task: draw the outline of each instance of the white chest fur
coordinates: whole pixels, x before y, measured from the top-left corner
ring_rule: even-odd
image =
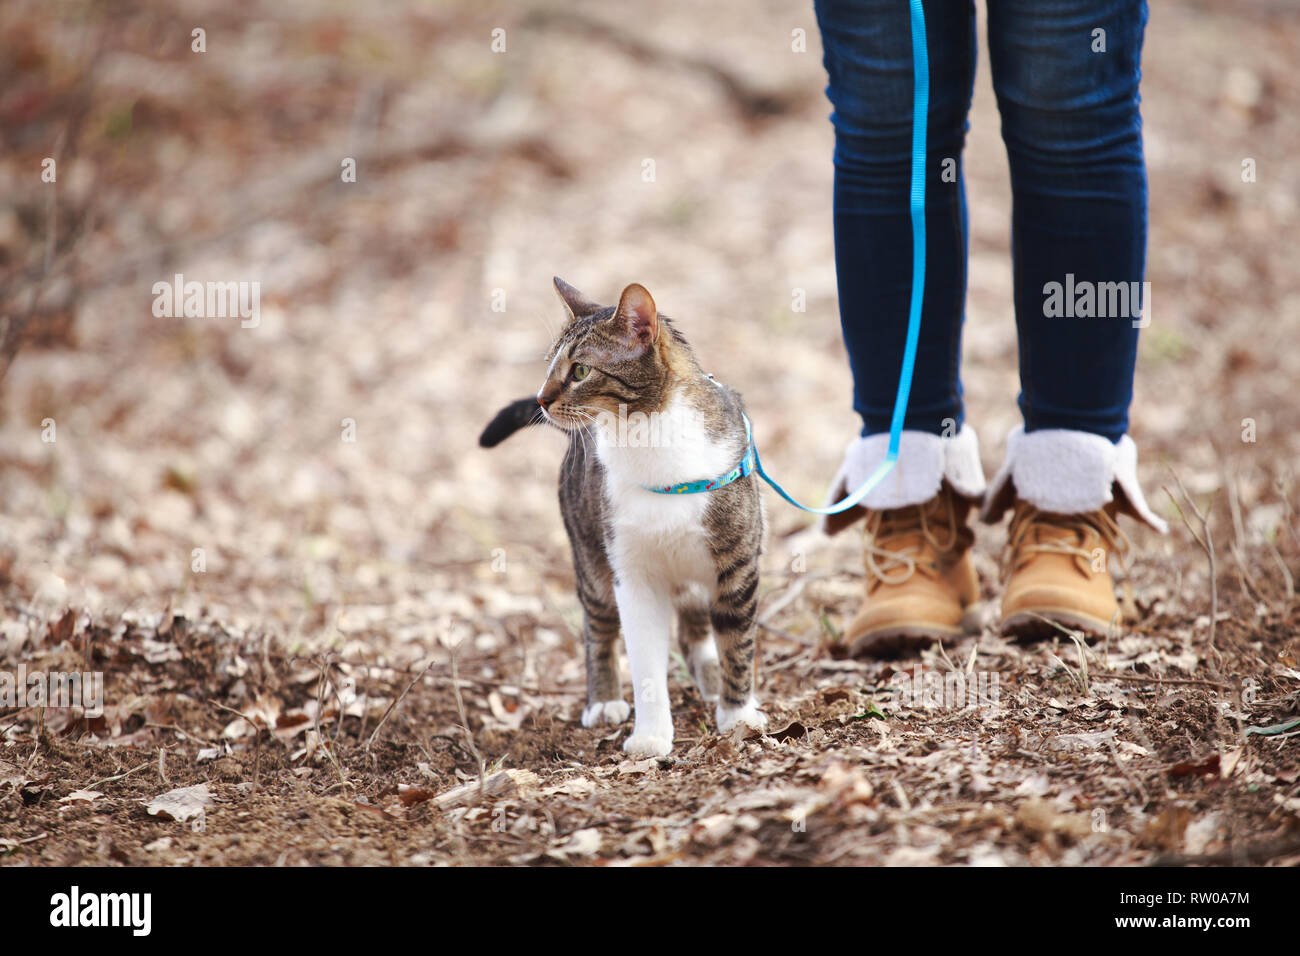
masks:
[[[742,451],[727,442],[718,442],[708,434],[702,412],[679,400],[672,400],[662,412],[645,421],[610,424],[596,430],[596,452],[605,469],[606,491],[611,507],[611,563],[619,578],[635,577],[653,586],[663,586],[671,590],[692,583],[710,585],[714,573],[702,521],[710,499],[707,493],[668,495],[648,491],[644,486],[663,486],[721,475],[734,466]]]

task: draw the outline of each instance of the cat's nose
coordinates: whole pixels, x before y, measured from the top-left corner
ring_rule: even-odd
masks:
[[[538,394],[537,399],[538,404],[545,410],[554,402],[554,396],[543,392]]]

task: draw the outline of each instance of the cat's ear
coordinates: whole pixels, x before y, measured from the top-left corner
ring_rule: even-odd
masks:
[[[619,326],[629,341],[647,347],[655,343],[658,337],[659,327],[658,315],[655,304],[649,292],[641,284],[634,283],[627,286],[622,292],[614,319],[617,328]]]
[[[602,307],[598,304],[590,301],[578,290],[558,277],[553,277],[554,286],[568,313],[570,321],[597,311]]]

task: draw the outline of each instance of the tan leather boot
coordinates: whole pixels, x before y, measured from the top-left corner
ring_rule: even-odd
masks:
[[[889,656],[939,640],[961,636],[967,629],[964,625],[969,610],[979,597],[978,579],[969,555],[974,536],[967,522],[972,502],[961,496],[945,481],[937,495],[922,504],[883,510],[867,510],[864,532],[864,561],[866,573],[866,594],[863,606],[847,627],[845,638],[854,656]]]
[[[1061,635],[1060,626],[1100,637],[1121,623],[1108,563],[1114,555],[1124,567],[1131,544],[1116,524],[1116,515],[1124,514],[1163,534],[1167,524],[1148,506],[1138,480],[1136,443],[1126,434],[1116,443],[1102,436],[1074,430],[1048,429],[1028,433],[1018,426],[1008,436],[1006,459],[990,486],[983,509],[983,520],[996,524],[1008,509],[1014,511],[1001,568],[1005,588],[1002,604],[1002,632],[1024,640]]]
[[[1108,563],[1113,554],[1124,564],[1131,545],[1115,521],[1117,507],[1113,502],[1096,511],[1078,514],[1064,514],[1042,511],[1026,501],[1016,500],[1002,562],[1003,595],[1001,633],[1020,640],[1042,639],[1061,633],[1061,626],[1097,638],[1120,626],[1121,616]]]

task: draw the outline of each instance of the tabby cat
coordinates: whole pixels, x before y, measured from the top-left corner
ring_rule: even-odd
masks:
[[[526,425],[544,422],[569,433],[558,496],[572,549],[578,597],[584,611],[588,701],[581,717],[585,727],[622,723],[630,715],[619,680],[615,643],[621,628],[629,660],[635,708],[634,726],[622,749],[639,755],[665,755],[672,750],[673,727],[667,683],[672,622],[675,615],[682,650],[702,697],[715,705],[718,728],[725,733],[739,724],[761,729],[767,722],[754,697],[756,595],[764,520],[757,476],[737,466],[747,460],[749,441],[740,396],[702,372],[688,343],[640,284],[627,285],[615,307],[600,306],[558,278],[553,281],[569,316],[550,350],[546,378],[536,397],[518,400],[500,411],[479,441],[489,448]],[[659,493],[654,490],[699,480],[720,486],[700,493]]]

